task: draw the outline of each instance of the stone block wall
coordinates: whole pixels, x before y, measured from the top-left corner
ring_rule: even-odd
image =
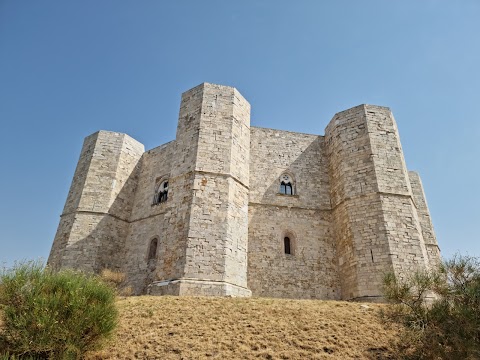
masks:
[[[250,104],[233,88],[209,84],[203,84],[201,114],[199,121],[199,133],[192,202],[188,238],[185,272],[185,277],[201,280],[215,281],[221,289],[235,287],[244,288],[245,294],[250,294],[247,287],[248,190],[250,121]]]
[[[183,268],[181,276],[177,278],[159,278],[149,292],[162,294],[172,292],[169,288],[175,287],[179,293],[186,294],[224,295],[233,293],[237,294],[250,295],[247,285],[248,197],[250,104],[233,88],[205,83],[183,94],[176,140],[176,156],[172,166],[171,177],[177,179],[182,177],[186,180],[182,189],[172,183],[177,188],[176,194],[181,200],[174,217],[182,219],[182,231],[174,230],[175,241],[184,252],[184,258],[180,260]],[[181,205],[185,205],[182,211],[178,210]]]
[[[335,299],[339,297],[339,285],[338,281],[334,239],[331,227],[329,181],[327,168],[328,162],[325,154],[323,137],[276,130],[251,127],[251,136],[249,220],[248,257],[248,284],[254,296]],[[287,172],[294,180],[294,195],[280,195],[280,176]],[[292,240],[292,254],[285,254],[284,243],[285,235]]]
[[[159,295],[255,296],[324,299],[381,299],[382,275],[389,270],[400,276],[413,270],[426,268],[439,262],[439,251],[419,175],[407,171],[395,120],[388,108],[363,105],[336,114],[327,127],[325,137],[279,130],[250,127],[250,104],[232,87],[204,83],[182,94],[176,140],[145,152],[142,144],[124,134],[101,131],[86,137],[48,262],[54,268],[68,267],[98,272],[105,268],[124,271],[136,294],[148,293]],[[154,199],[157,187],[168,179],[168,200],[160,203]],[[292,182],[293,194],[280,194],[280,180],[286,174]],[[290,238],[290,253],[285,252],[284,237]]]
[[[421,230],[428,256],[430,266],[438,265],[440,258],[440,251],[435,234],[423,187],[419,174],[413,171],[408,171],[414,202],[418,216],[418,220],[420,224]]]
[[[181,276],[183,269],[181,259],[184,254],[179,242],[175,242],[176,223],[172,214],[177,210],[171,206],[177,203],[176,189],[183,187],[180,180],[170,178],[171,166],[175,151],[175,142],[170,142],[161,146],[145,152],[139,162],[139,168],[138,183],[131,214],[129,220],[129,233],[125,244],[123,269],[136,294],[145,292],[148,284],[157,279],[176,278]],[[154,198],[156,188],[164,179],[169,179],[169,201],[155,205]],[[148,267],[148,253],[152,239],[157,239],[157,251],[155,262]]]
[[[122,253],[128,230],[128,218],[131,210],[138,172],[137,164],[144,150],[144,146],[125,134],[101,131],[86,137],[74,177],[54,241],[48,264],[54,268],[76,268],[88,271],[99,271],[106,267],[117,269],[121,267],[122,259],[116,254]]]
[[[382,278],[384,273],[392,271],[401,276],[415,269],[425,269],[428,265],[428,258],[414,203],[410,184],[396,125],[392,115],[388,108],[368,105],[362,105],[346,111],[336,114],[326,129],[327,152],[330,163],[329,169],[331,185],[331,194],[339,270],[343,299],[366,299],[381,298]]]
[[[388,108],[368,105],[366,109],[366,117],[372,151],[372,158],[374,163],[378,190],[381,195],[384,220],[390,250],[389,254],[391,258],[394,272],[400,277],[418,269],[424,269],[429,267],[429,261],[412,191],[408,172],[406,167],[397,126],[392,114]]]

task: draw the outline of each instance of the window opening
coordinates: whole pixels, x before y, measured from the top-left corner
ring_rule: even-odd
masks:
[[[168,197],[168,184],[169,186],[168,180],[164,180],[158,187],[155,196],[154,200],[154,204],[157,204],[162,203],[167,201]]]
[[[294,195],[294,190],[293,181],[291,177],[287,174],[283,174],[280,178],[280,193],[286,195]]]
[[[158,244],[158,240],[155,238],[156,239],[151,240],[149,248],[148,256],[148,260],[149,262],[156,259],[156,256]]]
[[[284,237],[284,250],[285,254],[291,254],[291,242],[289,237]]]

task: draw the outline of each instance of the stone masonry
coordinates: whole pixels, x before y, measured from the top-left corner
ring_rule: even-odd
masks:
[[[416,269],[428,269],[439,261],[440,255],[420,178],[417,173],[407,171],[395,120],[387,107],[361,105],[336,114],[328,125],[323,136],[254,127],[250,127],[250,105],[235,88],[205,83],[182,94],[176,140],[145,152],[143,145],[125,134],[101,131],[86,137],[47,264],[54,268],[73,268],[94,272],[107,268],[123,272],[136,294],[175,295],[242,296],[381,301],[382,274],[392,271],[400,277]]]

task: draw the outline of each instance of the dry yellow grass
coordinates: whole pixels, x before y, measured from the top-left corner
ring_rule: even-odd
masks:
[[[397,330],[385,327],[380,320],[378,314],[383,305],[368,304],[368,308],[359,303],[305,300],[290,300],[255,298],[155,297],[144,296],[123,298],[117,301],[120,312],[120,322],[116,337],[105,350],[89,355],[89,360],[108,359],[326,359],[393,359],[395,350],[391,344],[398,336]]]

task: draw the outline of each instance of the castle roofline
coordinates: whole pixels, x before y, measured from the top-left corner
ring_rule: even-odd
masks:
[[[182,93],[182,97],[187,94],[191,92],[197,91],[199,88],[212,87],[220,89],[221,88],[233,89],[234,90],[234,94],[250,105],[250,104],[240,92],[236,87],[232,86],[217,84],[206,82],[204,82]]]
[[[342,115],[349,112],[353,112],[359,110],[360,108],[364,108],[366,112],[367,111],[370,109],[378,109],[390,111],[392,110],[389,107],[377,105],[365,104],[361,104],[356,106],[355,106],[345,110],[335,113],[334,117],[338,115]]]
[[[99,130],[87,136],[85,139],[93,137],[97,137],[101,134],[103,134],[110,137],[115,136],[124,137],[129,140],[141,147],[144,148],[144,144],[140,142],[126,133],[112,131],[104,130]]]
[[[146,150],[147,153],[149,153],[164,147],[176,141],[175,140],[174,138],[173,140],[171,140],[167,142],[150,149]]]
[[[187,93],[197,89],[199,88],[203,88],[207,86],[221,87],[226,88],[231,88],[237,90],[238,93],[238,89],[233,86],[224,85],[220,84],[216,84],[207,82],[203,82],[198,85],[190,89],[189,89],[182,93],[182,96]]]
[[[295,134],[306,135],[320,137],[324,137],[324,135],[315,134],[300,132],[293,131],[287,130],[278,129],[262,127],[258,126],[252,126],[249,128],[254,128],[268,130],[283,132]]]

